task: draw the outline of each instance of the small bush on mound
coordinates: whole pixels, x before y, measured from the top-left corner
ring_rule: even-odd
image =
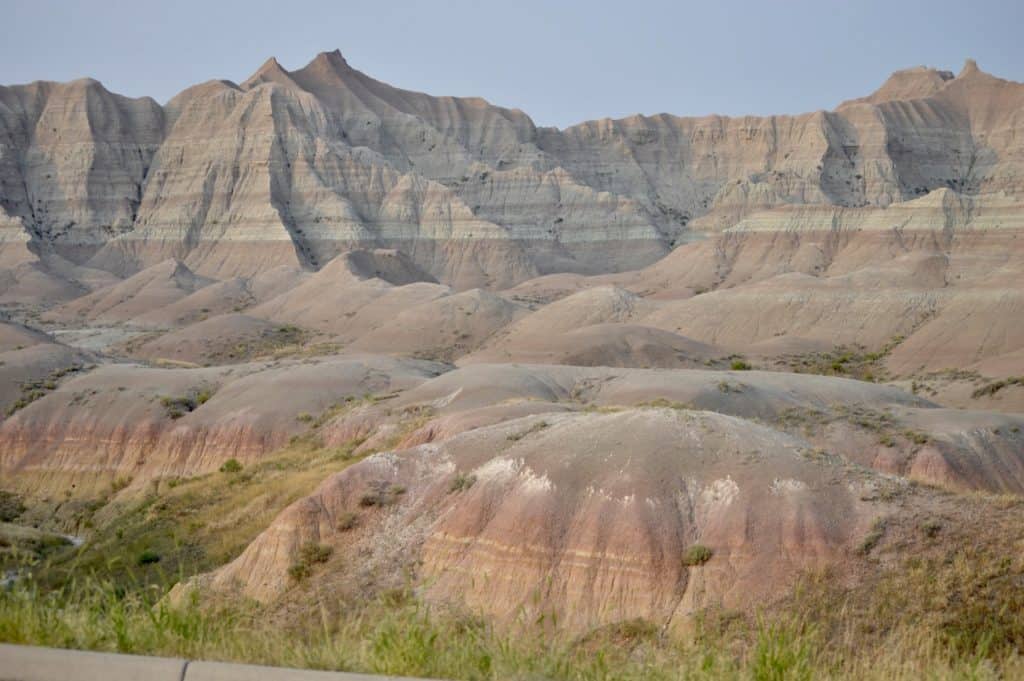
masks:
[[[288,569],[288,574],[294,581],[299,582],[305,580],[313,572],[310,566],[303,563],[293,563]]]
[[[130,477],[117,477],[111,483],[111,488],[110,493],[115,494],[128,487],[134,479]]]
[[[182,396],[164,396],[160,398],[161,405],[165,408],[167,416],[172,419],[178,419],[191,412],[207,402],[213,395],[213,390],[209,388],[201,388],[203,389],[193,390],[187,394]]]
[[[510,434],[506,437],[508,441],[518,441],[529,435],[540,431],[548,427],[550,425],[545,421],[541,421],[534,424],[524,432]]]
[[[683,410],[692,409],[692,405],[676,401],[672,401],[665,398],[656,398],[656,399],[644,402],[638,403],[639,407],[661,408],[665,408],[677,410]]]
[[[288,569],[288,573],[291,578],[296,581],[302,581],[310,576],[312,573],[314,565],[325,563],[329,559],[333,552],[333,548],[329,546],[315,543],[310,543],[302,546],[299,551],[297,559]]]
[[[158,563],[161,559],[160,555],[153,551],[148,549],[146,549],[140,553],[137,559],[137,563],[141,566]]]
[[[300,560],[310,565],[325,562],[329,559],[333,552],[332,547],[326,545],[311,543],[303,546],[300,550]]]
[[[172,419],[178,419],[195,409],[198,405],[193,397],[189,396],[173,397],[165,396],[160,399],[161,404],[165,409],[168,417]]]
[[[243,468],[242,464],[235,458],[232,458],[223,463],[219,470],[221,473],[235,473],[240,472]]]
[[[459,472],[453,479],[449,487],[449,493],[454,493],[467,490],[475,484],[476,480],[476,476],[472,474],[467,474]]]
[[[929,538],[935,538],[941,531],[943,526],[941,522],[935,519],[929,519],[922,523],[921,528],[924,535]]]
[[[406,487],[398,484],[390,484],[385,481],[375,481],[370,484],[370,490],[363,494],[360,498],[359,502],[360,506],[368,508],[376,506],[381,507],[390,505],[396,502],[398,498],[406,493]]]
[[[872,525],[870,530],[863,540],[858,550],[860,554],[867,555],[875,548],[884,536],[886,528],[886,520],[883,518],[878,518]]]
[[[360,506],[365,507],[382,506],[385,502],[380,493],[370,492],[361,496],[359,502]]]
[[[749,363],[742,359],[734,359],[730,365],[731,370],[736,371],[745,371],[753,369]]]
[[[740,393],[744,392],[742,384],[736,384],[725,381],[720,381],[717,385],[720,392],[725,394]]]
[[[709,561],[713,554],[712,550],[706,546],[699,544],[694,544],[687,549],[683,559],[684,565],[691,567],[703,565]]]
[[[355,529],[359,523],[359,517],[357,513],[353,512],[345,512],[340,515],[336,524],[336,529],[341,532],[345,532]]]
[[[25,512],[26,508],[22,502],[21,497],[13,493],[4,491],[0,491],[0,522],[11,522]]]
[[[1019,376],[995,381],[973,391],[972,398],[977,398],[994,395],[1004,388],[1015,385],[1024,386],[1024,376]]]
[[[919,445],[927,444],[930,439],[927,434],[907,429],[903,432],[904,436],[913,443]]]

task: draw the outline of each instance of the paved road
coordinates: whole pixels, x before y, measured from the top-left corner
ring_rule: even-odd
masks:
[[[37,647],[0,644],[0,681],[388,681],[399,681],[400,677],[290,669],[226,663],[190,661],[184,659],[88,652]]]

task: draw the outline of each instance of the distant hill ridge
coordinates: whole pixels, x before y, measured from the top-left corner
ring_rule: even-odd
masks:
[[[338,51],[321,53],[303,68],[288,72],[273,57],[241,84],[216,79],[186,89],[163,106],[149,98],[131,99],[112,93],[94,79],[0,87],[0,266],[42,261],[74,282],[99,269],[123,277],[173,257],[200,275],[221,279],[251,275],[280,265],[317,269],[340,252],[353,248],[398,248],[433,277],[458,289],[506,287],[554,271],[592,274],[640,268],[660,258],[691,232],[727,228],[754,212],[781,206],[883,207],[945,188],[964,194],[1024,195],[1024,85],[986,74],[970,59],[959,74],[922,67],[898,71],[872,95],[843,103],[835,110],[783,116],[683,118],[666,114],[590,121],[563,130],[537,127],[525,113],[473,98],[437,97],[391,87],[351,67]]]

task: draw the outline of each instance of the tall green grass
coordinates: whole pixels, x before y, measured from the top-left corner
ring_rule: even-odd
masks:
[[[879,639],[865,639],[863,648],[846,648],[825,635],[823,629],[788,615],[765,618],[749,626],[702,625],[687,639],[669,637],[650,623],[630,622],[603,628],[582,637],[561,636],[538,624],[498,628],[480,619],[432,610],[411,598],[381,600],[331,616],[326,607],[288,625],[269,617],[253,604],[234,604],[230,607],[201,606],[196,600],[174,607],[157,587],[126,589],[110,581],[88,577],[47,593],[30,581],[0,594],[0,641],[26,644],[299,667],[453,679],[549,679],[577,681],[719,679],[770,681],[825,679],[979,679],[1020,678],[1024,671],[1019,655],[1009,650],[997,656],[962,651],[924,628],[902,627]]]

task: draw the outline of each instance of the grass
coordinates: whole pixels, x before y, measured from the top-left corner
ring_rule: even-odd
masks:
[[[312,332],[287,324],[270,329],[266,329],[257,336],[237,343],[229,347],[215,348],[204,357],[204,362],[208,365],[215,365],[251,361],[264,358],[279,358],[304,354],[306,344],[313,336]]]
[[[286,624],[265,616],[257,604],[246,602],[200,604],[195,598],[174,606],[158,590],[150,588],[125,589],[108,580],[86,577],[49,593],[30,581],[0,595],[0,640],[14,643],[396,675],[468,680],[543,679],[574,681],[721,679],[776,681],[823,679],[984,679],[1017,678],[1024,670],[1020,655],[1010,647],[1020,622],[980,619],[990,614],[983,610],[954,628],[933,619],[907,622],[922,611],[919,603],[900,619],[891,616],[911,598],[930,597],[951,571],[947,567],[927,577],[924,570],[934,566],[921,565],[879,581],[880,593],[862,604],[844,597],[827,575],[807,582],[801,593],[786,603],[789,611],[750,618],[712,610],[696,620],[692,635],[675,636],[648,620],[632,620],[602,627],[578,636],[561,635],[540,623],[520,621],[501,628],[465,614],[426,606],[404,590],[357,607],[333,608],[324,603],[317,615]],[[880,608],[882,599],[891,597],[896,587],[897,601],[869,618],[865,607]],[[859,631],[882,614],[892,626]]]
[[[783,410],[775,420],[778,425],[791,432],[800,432],[806,436],[812,436],[836,421],[843,421],[875,435],[879,444],[888,447],[895,447],[904,443],[916,449],[928,443],[931,439],[927,434],[908,428],[900,429],[901,424],[889,409],[879,410],[864,404],[852,404],[850,405],[833,405],[829,412],[817,409],[791,408]]]
[[[268,609],[245,600],[192,592],[191,598],[173,605],[165,596],[168,586],[195,571],[181,556],[159,544],[160,529],[144,537],[152,543],[139,549],[132,506],[108,524],[124,531],[123,553],[132,557],[131,565],[103,567],[78,549],[79,564],[61,583],[31,578],[0,594],[0,639],[4,642],[450,679],[561,679],[574,681],[720,679],[752,680],[817,679],[998,679],[1024,676],[1024,553],[1010,547],[1024,546],[1019,497],[967,497],[967,503],[984,505],[988,525],[956,524],[942,512],[909,519],[892,518],[871,528],[871,553],[879,560],[853,586],[839,575],[826,572],[805,575],[790,596],[747,614],[711,608],[700,613],[689,630],[672,630],[663,623],[632,619],[572,635],[560,630],[554,617],[496,625],[458,611],[425,605],[408,589],[386,591],[370,602],[332,602],[331,592],[312,589],[309,609]],[[303,475],[290,450],[272,460],[246,468],[248,482],[217,475],[187,482],[156,496],[169,503],[148,521],[160,528],[164,513],[177,518],[178,501],[193,503],[194,514],[209,521],[282,481],[276,474]],[[296,579],[305,580],[321,571],[343,571],[327,548],[314,543],[300,549]],[[213,534],[235,533],[234,525],[252,510],[225,519],[227,524],[197,531],[194,545],[211,552]],[[94,553],[115,554],[120,548],[104,543],[106,527],[96,536]],[[706,563],[711,551],[695,543],[690,549],[693,565]],[[160,557],[159,563],[136,560],[145,549]],[[206,557],[207,566],[227,558],[229,553]],[[239,547],[246,528],[230,544]],[[156,581],[154,571],[170,577]]]
[[[658,398],[638,403],[636,406],[642,408],[665,408],[677,410],[690,410],[695,409],[693,405],[666,399],[668,398]]]
[[[207,571],[232,560],[261,532],[284,507],[312,491],[324,478],[358,460],[352,453],[356,442],[337,448],[326,448],[302,438],[269,457],[237,470],[228,460],[222,468],[226,471],[189,478],[168,478],[151,482],[144,490],[125,501],[102,499],[91,505],[93,516],[87,523],[95,525],[89,542],[78,551],[62,554],[39,569],[38,581],[47,586],[59,586],[81,574],[101,573],[118,582],[136,581],[165,588],[169,579]],[[160,557],[159,562],[140,562],[139,556],[148,551]]]
[[[130,579],[164,588],[170,576],[177,578],[211,570],[232,560],[290,503],[312,492],[329,474],[339,472],[371,451],[354,454],[363,441],[357,438],[340,446],[323,446],[319,429],[335,416],[360,405],[380,403],[391,396],[366,396],[361,399],[354,398],[327,409],[309,423],[309,431],[273,454],[244,466],[236,460],[228,459],[218,472],[187,478],[170,477],[154,480],[126,499],[116,494],[131,483],[130,479],[117,480],[99,498],[77,502],[83,509],[77,525],[91,528],[90,541],[79,550],[60,554],[38,569],[38,580],[48,587],[59,586],[81,574],[102,573],[119,582]],[[390,449],[431,416],[426,410],[411,410],[399,413],[400,427],[374,451]],[[407,491],[402,487],[382,482],[374,491],[374,506],[395,503]],[[161,557],[159,562],[139,564],[138,556],[147,549]]]
[[[0,522],[0,573],[9,569],[20,570],[37,565],[66,550],[71,546],[71,542],[64,536],[24,526]]]

